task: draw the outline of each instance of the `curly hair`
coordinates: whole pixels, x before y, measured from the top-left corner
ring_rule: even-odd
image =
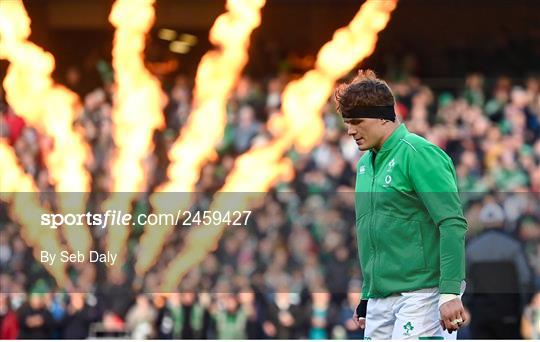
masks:
[[[338,112],[343,113],[354,109],[361,106],[392,106],[395,104],[395,100],[391,90],[386,82],[378,78],[374,72],[368,69],[369,70],[359,70],[357,76],[349,83],[345,83],[338,86],[334,92],[334,96],[336,103]]]

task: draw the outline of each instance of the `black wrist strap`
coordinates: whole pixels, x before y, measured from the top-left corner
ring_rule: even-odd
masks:
[[[367,310],[367,306],[368,300],[366,299],[362,299],[364,300],[361,300],[356,309],[356,313],[359,318],[365,318],[366,316]]]

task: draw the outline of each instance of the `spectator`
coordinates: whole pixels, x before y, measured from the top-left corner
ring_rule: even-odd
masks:
[[[29,302],[20,308],[18,314],[20,325],[20,333],[19,338],[24,339],[45,339],[51,336],[54,325],[53,317],[46,307],[46,293],[40,292],[34,292],[30,294]],[[34,290],[38,291],[42,290]]]
[[[89,335],[89,329],[91,323],[98,320],[98,313],[95,307],[88,306],[85,302],[86,297],[86,293],[71,293],[69,296],[69,303],[64,317],[61,324],[63,332],[62,337],[66,339],[86,339]]]
[[[11,305],[9,301],[9,297],[5,293],[0,293],[0,339],[4,340],[12,339],[16,339],[19,335],[19,324],[16,313],[11,309]]]
[[[268,303],[266,320],[263,324],[264,333],[270,338],[275,339],[290,339],[301,338],[305,336],[300,328],[304,324],[303,320],[304,320],[302,309],[299,302],[299,297],[297,293],[289,293],[288,287],[280,287],[274,295],[272,300]]]
[[[471,325],[472,338],[491,339],[505,338],[518,339],[521,313],[530,293],[532,281],[532,276],[522,244],[503,229],[505,218],[503,209],[497,204],[489,200],[480,211],[480,220],[484,227],[484,231],[470,241],[466,248],[469,299],[465,300],[472,316]]]
[[[166,125],[174,132],[178,132],[185,123],[189,114],[191,103],[191,97],[189,87],[189,83],[186,77],[180,76],[176,78],[175,83],[170,92],[170,98],[167,105],[164,110],[165,114]]]
[[[536,275],[536,288],[540,288],[540,218],[529,214],[530,215],[525,215],[520,219],[517,230],[517,235],[524,244],[528,256]]]
[[[154,336],[153,328],[156,317],[156,312],[154,308],[151,304],[146,294],[139,294],[136,299],[136,302],[132,308],[127,312],[126,319],[126,327],[131,333],[131,337],[138,340],[150,338]]]
[[[25,126],[25,121],[21,117],[16,115],[10,107],[7,107],[0,110],[0,126],[7,130],[0,135],[3,136],[7,136],[9,140],[9,143],[13,145],[19,138]]]
[[[219,307],[213,316],[216,322],[217,339],[246,339],[247,316],[242,306],[241,307],[236,296],[232,294],[223,294],[223,298],[218,303]]]
[[[157,337],[163,339],[187,339],[200,338],[201,336],[204,321],[204,312],[202,307],[196,300],[196,295],[190,291],[185,293],[174,293],[170,294],[166,306],[158,313],[156,323]]]
[[[466,86],[464,91],[463,96],[467,101],[471,105],[479,106],[483,106],[484,102],[484,92],[483,88],[484,84],[484,77],[478,73],[474,73],[467,76],[466,81]]]
[[[250,105],[245,105],[240,108],[238,114],[238,121],[235,127],[234,140],[235,152],[240,153],[245,152],[249,147],[252,140],[260,131],[261,127],[260,123],[256,121],[254,109]]]
[[[247,317],[247,339],[263,339],[262,329],[262,325],[260,322],[261,317],[260,312],[260,306],[257,300],[255,293],[253,293],[251,289],[247,288],[247,289],[239,293],[239,300],[245,313]]]
[[[323,289],[312,291],[312,298],[311,303],[308,307],[310,318],[310,326],[308,335],[309,339],[330,339],[335,322],[337,314],[337,311],[330,299],[331,299],[330,293]]]
[[[100,296],[103,297],[103,301],[106,306],[106,310],[110,311],[115,314],[124,321],[124,319],[128,310],[132,304],[134,299],[134,295],[131,286],[129,286],[127,276],[122,269],[110,268],[108,270],[108,276],[109,282],[104,285],[100,292]]]

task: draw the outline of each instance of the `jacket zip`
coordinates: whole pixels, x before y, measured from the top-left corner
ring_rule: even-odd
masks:
[[[375,233],[374,231],[372,235],[374,210],[374,203],[373,196],[374,184],[376,176],[376,168],[375,170],[376,162],[376,154],[374,159],[372,157],[372,167],[373,171],[372,180],[370,191],[370,202],[371,210],[370,221],[368,229],[370,241],[374,252],[373,255],[373,259],[371,267],[372,281],[372,289],[376,288],[374,283],[375,281],[375,277],[373,277],[374,273],[374,268],[377,255],[375,243],[373,236]]]

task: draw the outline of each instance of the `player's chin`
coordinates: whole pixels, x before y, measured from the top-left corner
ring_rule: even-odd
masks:
[[[357,143],[357,145],[360,151],[365,151],[370,149],[372,147],[364,143]]]

